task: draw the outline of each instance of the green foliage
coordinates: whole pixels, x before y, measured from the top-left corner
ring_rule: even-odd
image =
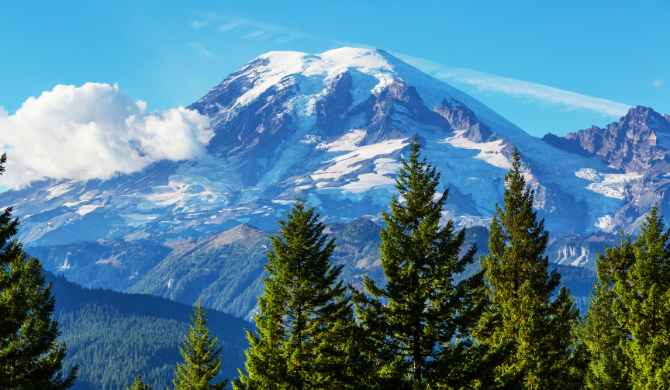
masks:
[[[128,290],[129,292],[149,294],[160,296],[188,304],[194,304],[200,297],[204,306],[249,319],[256,304],[257,297],[263,292],[263,279],[266,275],[263,268],[267,248],[270,244],[268,234],[249,225],[243,224],[233,229],[213,236],[194,244],[187,244],[177,248],[145,275],[138,283]],[[173,280],[169,285],[165,280]]]
[[[138,375],[135,379],[131,387],[126,389],[127,390],[152,390],[154,389],[150,386],[144,384],[141,375]]]
[[[280,220],[281,235],[271,237],[272,250],[267,253],[268,262],[265,266],[268,277],[264,279],[265,291],[258,300],[259,312],[255,318],[258,332],[247,331],[251,348],[247,351],[246,374],[241,371],[233,385],[234,389],[330,389],[349,388],[347,358],[354,357],[355,342],[350,343],[352,322],[351,311],[344,296],[345,291],[342,282],[337,282],[343,267],[333,267],[329,259],[335,248],[335,242],[323,234],[325,227],[312,207],[307,209],[305,199],[298,199],[284,220]]]
[[[80,368],[73,390],[121,390],[126,388],[132,379],[141,373],[144,383],[156,389],[163,389],[172,384],[177,361],[181,358],[178,346],[188,332],[193,307],[155,296],[121,293],[107,290],[83,288],[51,274],[46,274],[53,287],[52,292],[57,298],[55,315],[59,322],[62,333],[60,340],[68,343],[68,357],[63,361],[66,368],[78,364]],[[247,345],[244,329],[252,325],[241,319],[209,309],[208,316],[211,331],[221,342],[222,352],[221,373],[215,380],[220,381],[235,375],[244,362],[244,349]]]
[[[635,260],[629,267],[626,274],[615,274],[616,282],[613,290],[618,299],[613,300],[613,313],[616,320],[626,330],[627,336],[619,342],[624,354],[630,363],[622,371],[630,376],[632,389],[654,389],[667,388],[670,380],[670,231],[664,231],[665,227],[662,216],[658,216],[658,206],[654,206],[642,225],[633,249]]]
[[[578,313],[568,291],[563,287],[554,301],[551,295],[560,283],[560,275],[555,271],[549,272],[548,258],[544,256],[549,234],[544,229],[544,220],[539,221],[533,208],[534,190],[525,191],[526,181],[520,171],[520,157],[515,149],[512,168],[505,177],[506,185],[503,209],[496,204],[496,214],[493,218],[490,229],[489,246],[490,255],[480,258],[481,266],[485,273],[491,304],[483,318],[477,336],[479,342],[498,350],[513,347],[504,363],[497,368],[498,381],[502,384],[531,389],[572,389],[581,387],[581,367],[584,363],[580,349],[574,349],[572,329],[578,318]]]
[[[588,310],[577,332],[579,338],[589,352],[589,361],[586,373],[586,388],[597,390],[622,390],[631,389],[630,376],[624,368],[630,365],[627,358],[622,351],[621,344],[628,339],[627,331],[617,322],[613,312],[613,305],[617,297],[613,290],[616,280],[626,283],[628,270],[635,261],[635,255],[630,237],[626,236],[621,232],[619,245],[605,249],[605,255],[599,254],[596,262],[597,280],[593,287]]]
[[[57,340],[59,333],[57,320],[52,317],[55,301],[51,293],[51,285],[46,285],[41,263],[35,258],[27,257],[20,243],[13,239],[18,229],[18,219],[11,219],[12,208],[8,207],[0,216],[0,389],[16,390],[25,389],[66,389],[72,387],[77,374],[77,368],[73,367],[65,376],[63,370],[63,361],[66,356],[66,345],[60,346]],[[5,154],[0,157],[0,173],[4,172]]]
[[[374,342],[373,347],[377,365],[372,381],[382,388],[459,388],[485,381],[487,372],[490,368],[482,349],[474,346],[470,337],[470,329],[480,317],[484,295],[482,272],[454,283],[455,276],[464,272],[472,262],[477,249],[473,246],[461,256],[461,251],[465,238],[465,229],[455,234],[452,220],[440,228],[440,221],[448,192],[446,191],[435,201],[440,174],[421,157],[419,140],[416,136],[412,141],[409,161],[403,160],[396,181],[396,187],[402,200],[394,194],[390,204],[391,212],[382,212],[385,225],[381,232],[381,265],[387,279],[386,286],[380,287],[371,278],[365,277],[364,286],[369,295],[353,290],[356,310],[364,330]]]
[[[210,331],[207,325],[206,312],[203,308],[200,299],[194,307],[195,318],[191,317],[192,324],[182,346],[178,348],[185,362],[177,364],[176,377],[173,381],[176,390],[220,390],[226,387],[228,379],[213,385],[209,383],[218,375],[221,365],[221,348],[217,348],[218,338],[210,336]]]

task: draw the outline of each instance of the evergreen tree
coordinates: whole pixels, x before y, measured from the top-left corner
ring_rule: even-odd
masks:
[[[335,247],[334,239],[328,241],[324,233],[325,226],[311,207],[307,208],[305,199],[297,199],[284,220],[279,220],[281,235],[272,237],[272,250],[267,253],[268,263],[264,266],[269,276],[264,279],[265,291],[258,300],[259,313],[254,317],[258,330],[254,332],[247,331],[251,347],[246,353],[247,357],[246,367],[248,374],[241,372],[232,386],[236,389],[334,389],[357,388],[359,384],[352,375],[357,373],[357,368],[352,365],[361,357],[356,355],[358,345],[353,335],[353,319],[342,282],[337,282],[343,266],[333,266],[329,259]]]
[[[454,284],[454,275],[462,273],[467,265],[472,263],[477,249],[473,247],[461,254],[466,230],[455,233],[452,220],[440,227],[441,217],[448,194],[448,190],[441,194],[436,193],[441,174],[421,156],[419,138],[415,135],[410,144],[411,152],[408,161],[403,160],[395,183],[400,196],[393,195],[390,205],[390,212],[381,212],[385,223],[381,233],[381,264],[387,279],[385,287],[377,286],[370,278],[365,278],[364,285],[369,295],[352,290],[357,313],[363,328],[374,342],[377,361],[377,384],[382,388],[406,389],[413,388],[461,388],[480,384],[486,380],[486,372],[490,367],[482,350],[473,346],[469,331],[478,320],[483,307],[484,287],[481,273]]]
[[[536,213],[533,209],[534,190],[525,191],[526,183],[520,169],[520,156],[515,149],[511,171],[505,176],[506,185],[503,209],[496,204],[496,214],[492,219],[489,242],[490,255],[481,258],[480,263],[485,275],[491,304],[487,311],[477,332],[478,341],[495,349],[508,347],[511,341],[515,344],[508,358],[497,369],[499,383],[529,389],[572,389],[580,387],[582,380],[577,363],[584,363],[580,356],[573,356],[573,326],[578,318],[578,312],[566,288],[561,288],[557,297],[552,303],[552,293],[560,283],[560,276],[556,271],[548,272],[548,259],[544,254],[548,240],[548,234],[544,227],[544,220],[538,221]]]
[[[195,318],[191,317],[193,323],[190,327],[189,334],[185,336],[183,347],[179,347],[180,352],[185,361],[184,363],[177,363],[176,379],[172,380],[176,390],[218,390],[226,388],[228,379],[212,386],[209,382],[213,380],[220,370],[221,360],[220,352],[222,348],[217,348],[218,338],[210,336],[210,331],[207,325],[206,312],[201,304],[200,298],[194,308]]]
[[[613,312],[618,323],[624,327],[629,335],[619,342],[630,363],[624,367],[623,373],[630,376],[633,389],[664,389],[670,386],[670,230],[664,231],[665,225],[656,205],[641,226],[641,230],[633,249],[635,260],[628,270],[627,275],[618,275],[613,291],[619,299],[614,299]]]
[[[613,304],[617,297],[613,290],[616,280],[626,281],[628,276],[628,270],[635,261],[635,255],[630,237],[624,235],[622,230],[619,245],[605,249],[605,254],[599,254],[596,261],[597,279],[591,294],[588,311],[578,331],[579,340],[586,346],[589,356],[588,368],[586,374],[586,388],[596,390],[627,390],[632,388],[630,376],[624,368],[631,365],[622,350],[621,344],[628,339],[628,332],[617,322],[613,312]]]
[[[138,375],[135,379],[131,387],[126,389],[129,390],[152,390],[154,389],[150,386],[144,384],[141,375]]]
[[[56,339],[60,334],[58,330],[58,323],[52,316],[55,300],[51,293],[51,285],[44,286],[45,281],[41,262],[34,258],[26,256],[21,244],[14,239],[19,227],[18,219],[11,219],[12,208],[8,207],[0,216],[0,389],[66,389],[72,386],[77,374],[77,367],[73,367],[65,377],[62,368],[62,362],[66,355],[66,345],[60,346]],[[0,174],[4,172],[5,154],[0,157]]]

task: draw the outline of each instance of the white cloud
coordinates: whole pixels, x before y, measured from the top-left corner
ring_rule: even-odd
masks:
[[[661,79],[657,79],[653,81],[652,80],[652,84],[657,87],[658,87],[662,84],[663,84],[665,80]]]
[[[205,19],[206,20],[198,21],[193,21],[192,20],[191,25],[193,29],[198,29],[208,24],[209,22],[209,20]]]
[[[263,39],[266,38],[261,35],[266,31],[260,30],[256,30],[249,32],[245,37],[245,38],[252,39]]]
[[[227,23],[219,26],[219,29],[222,31],[228,31],[233,29],[237,27],[239,25],[235,23]]]
[[[301,38],[329,42],[336,45],[341,46],[370,47],[370,46],[358,43],[347,42],[309,34],[302,31],[293,29],[280,25],[242,18],[225,16],[219,16],[209,13],[205,13],[197,12],[196,14],[206,19],[219,20],[227,22],[219,26],[221,31],[228,31],[242,26],[253,29],[243,37],[247,38],[264,39],[272,37],[276,37],[276,42],[280,44],[289,42],[297,38]]]
[[[625,115],[631,106],[621,103],[580,94],[530,82],[503,77],[463,68],[451,68],[435,62],[401,54],[394,53],[397,57],[436,78],[449,83],[458,83],[471,85],[480,90],[485,91],[499,93],[515,97],[524,98],[539,102],[563,106],[569,109],[584,109],[596,112],[602,115],[617,117]]]
[[[202,57],[209,58],[216,56],[211,52],[205,49],[203,44],[199,43],[190,43],[190,46],[195,53]]]
[[[36,98],[31,97],[11,116],[0,106],[0,153],[6,151],[8,156],[5,175],[0,176],[0,186],[18,188],[36,180],[47,178],[87,180],[96,178],[105,180],[119,173],[129,173],[141,170],[153,162],[165,159],[177,161],[197,159],[206,155],[205,146],[213,135],[208,117],[182,107],[160,112],[145,113],[146,104],[121,93],[116,85],[88,83],[80,87],[60,85]]]

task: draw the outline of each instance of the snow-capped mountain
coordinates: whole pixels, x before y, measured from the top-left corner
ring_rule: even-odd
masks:
[[[345,221],[364,215],[375,217],[387,206],[394,189],[394,174],[407,150],[409,136],[420,135],[427,158],[442,171],[442,186],[451,190],[445,215],[463,225],[485,225],[490,221],[496,202],[502,202],[504,175],[510,167],[510,153],[515,146],[521,153],[525,175],[530,186],[537,191],[536,206],[552,236],[573,232],[584,233],[636,227],[639,219],[655,200],[662,199],[670,170],[659,151],[644,164],[617,165],[580,143],[584,152],[557,142],[532,137],[470,96],[427,75],[380,49],[343,48],[316,55],[293,52],[271,52],[255,59],[213,88],[208,94],[188,108],[210,116],[215,135],[209,142],[207,156],[195,162],[159,162],[136,174],[123,175],[104,181],[51,180],[34,183],[28,188],[0,193],[0,207],[12,206],[22,220],[21,240],[33,246],[86,240],[154,238],[166,243],[183,237],[218,233],[244,222],[260,228],[272,228],[296,195],[306,196],[328,221]],[[665,138],[667,123],[655,130],[655,150],[667,150],[670,140]]]

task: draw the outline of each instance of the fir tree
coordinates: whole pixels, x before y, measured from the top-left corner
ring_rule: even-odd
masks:
[[[630,363],[622,371],[630,376],[633,389],[657,389],[668,388],[670,382],[670,230],[664,231],[665,226],[662,216],[658,215],[658,205],[655,205],[641,227],[641,231],[633,248],[635,260],[629,269],[626,276],[618,275],[613,291],[619,299],[614,300],[613,312],[617,322],[625,328],[629,335],[619,342]]]
[[[617,322],[613,312],[613,304],[617,297],[613,290],[616,280],[626,281],[628,276],[628,270],[636,260],[630,236],[624,235],[622,230],[619,245],[605,249],[605,254],[599,254],[596,262],[597,280],[593,288],[589,302],[589,308],[578,331],[579,340],[586,346],[589,356],[588,368],[586,372],[586,388],[596,390],[627,390],[632,388],[630,376],[624,368],[631,365],[622,350],[621,344],[628,339],[628,332]]]
[[[154,389],[150,386],[144,384],[141,375],[138,375],[135,379],[133,383],[130,388],[127,388],[127,390],[152,390]]]
[[[210,331],[207,325],[206,312],[201,304],[200,298],[194,308],[195,318],[191,317],[193,323],[190,327],[189,334],[185,336],[183,347],[179,347],[180,352],[185,361],[184,363],[177,363],[176,379],[172,380],[176,390],[218,390],[226,388],[228,380],[212,385],[209,382],[213,380],[220,370],[221,362],[221,348],[217,348],[218,338],[210,336]]]
[[[580,388],[582,380],[577,363],[584,361],[578,356],[573,356],[573,336],[572,329],[578,318],[578,312],[566,288],[561,288],[557,297],[552,303],[552,293],[560,283],[560,276],[556,271],[548,272],[548,259],[544,254],[548,240],[548,234],[544,227],[544,220],[538,221],[536,213],[533,209],[534,191],[525,189],[526,183],[520,169],[520,155],[514,150],[512,168],[505,178],[504,207],[500,208],[496,203],[496,214],[492,219],[489,242],[490,255],[481,258],[480,263],[485,275],[491,304],[477,332],[479,342],[494,349],[509,347],[510,341],[515,344],[508,358],[497,370],[499,383],[507,385],[516,384],[522,388],[535,389],[545,389]]]
[[[34,258],[26,256],[21,244],[14,239],[19,225],[18,219],[11,219],[12,208],[8,207],[0,216],[0,389],[66,389],[72,386],[77,374],[77,367],[73,367],[65,377],[62,368],[62,362],[66,355],[66,345],[60,346],[56,339],[60,334],[58,330],[58,323],[52,316],[55,300],[51,293],[51,285],[44,286],[45,280],[41,262]],[[0,157],[0,174],[4,172],[5,154]]]
[[[400,196],[393,195],[390,205],[390,212],[381,212],[385,223],[381,233],[381,264],[388,282],[383,288],[367,277],[363,282],[369,295],[353,290],[357,313],[365,331],[375,343],[377,362],[377,383],[382,388],[456,388],[474,386],[486,378],[485,372],[490,366],[481,350],[471,345],[470,328],[477,322],[483,306],[484,287],[481,273],[455,284],[454,275],[462,273],[467,265],[472,263],[477,249],[473,247],[461,254],[465,237],[465,228],[456,234],[452,220],[440,227],[441,217],[448,194],[448,190],[441,194],[436,193],[441,174],[421,156],[419,139],[415,135],[410,144],[411,150],[408,162],[403,160],[395,183]]]
[[[246,367],[248,374],[241,372],[232,386],[236,389],[333,389],[357,388],[360,384],[355,381],[357,354],[358,345],[353,335],[353,320],[342,282],[337,282],[343,266],[333,266],[329,259],[335,247],[334,239],[330,240],[323,234],[325,227],[312,207],[308,208],[304,199],[297,199],[284,220],[279,220],[281,235],[272,237],[272,250],[267,253],[268,263],[264,266],[269,276],[264,279],[265,291],[258,300],[259,313],[254,317],[258,330],[254,332],[247,332],[251,347],[246,353],[247,357]]]

